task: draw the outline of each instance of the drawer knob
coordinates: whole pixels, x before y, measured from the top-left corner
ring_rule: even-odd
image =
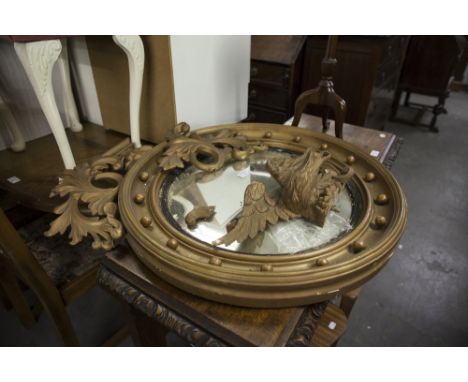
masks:
[[[256,98],[257,94],[256,90],[252,89],[249,94],[249,98],[251,99]]]
[[[250,73],[251,77],[253,77],[257,76],[258,72],[258,68],[256,67],[251,67],[251,69]]]

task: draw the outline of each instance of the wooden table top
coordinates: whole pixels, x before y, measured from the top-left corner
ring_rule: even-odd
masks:
[[[343,127],[343,139],[347,142],[351,143],[362,149],[372,156],[376,158],[389,169],[398,154],[402,139],[388,132],[362,127],[345,123]],[[298,127],[304,128],[319,132],[322,132],[322,120],[318,117],[303,113]],[[334,121],[330,119],[330,127],[326,134],[335,136]],[[292,122],[293,116],[284,124],[289,126]]]
[[[255,309],[238,307],[209,301],[185,292],[167,283],[150,272],[133,254],[130,249],[121,248],[106,255],[103,265],[109,270],[126,282],[153,299],[160,302],[176,314],[189,320],[194,324],[220,339],[225,343],[234,346],[285,346],[302,316],[305,308],[300,307],[277,309]],[[346,323],[346,317],[342,313],[335,321],[340,321],[339,330],[345,331]]]
[[[51,134],[26,143],[26,148],[24,152],[14,152],[8,149],[0,151],[0,187],[7,192],[8,196],[17,202],[31,208],[48,212],[52,212],[54,207],[62,201],[58,198],[49,199],[49,195],[51,190],[57,183],[64,170],[63,162],[56,142],[52,134]],[[83,131],[75,133],[66,128],[67,134],[75,160],[78,164],[95,158],[121,141],[127,136],[90,123],[84,123]],[[15,183],[10,181],[14,176],[20,180]]]

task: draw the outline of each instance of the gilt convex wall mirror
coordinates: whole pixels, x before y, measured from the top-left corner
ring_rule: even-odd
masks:
[[[377,273],[389,259],[400,238],[406,222],[406,201],[397,181],[381,164],[361,150],[337,138],[303,129],[281,125],[244,123],[211,127],[191,132],[188,125],[180,123],[166,141],[152,148],[145,147],[135,150],[129,145],[118,148],[77,175],[76,171],[65,176],[54,192],[62,195],[69,194],[69,200],[57,211],[62,214],[52,225],[49,234],[63,232],[70,224],[72,239],[75,243],[88,233],[93,235],[95,247],[111,248],[115,240],[126,232],[128,242],[142,262],[160,277],[186,291],[215,301],[248,307],[281,307],[308,304],[329,299],[337,294],[357,287]],[[123,177],[121,169],[129,169]]]

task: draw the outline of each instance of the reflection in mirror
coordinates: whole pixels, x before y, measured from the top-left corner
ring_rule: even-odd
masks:
[[[245,188],[253,181],[263,182],[270,197],[278,196],[282,189],[266,168],[267,159],[278,155],[294,155],[286,152],[270,151],[255,153],[246,161],[229,163],[223,168],[213,173],[205,173],[193,167],[189,167],[175,177],[168,177],[169,186],[164,188],[166,192],[165,197],[161,198],[162,202],[168,204],[161,207],[166,211],[176,227],[183,232],[209,245],[217,239],[226,234],[229,222],[236,217],[242,208]],[[269,226],[263,233],[259,233],[254,239],[248,239],[241,243],[235,242],[228,246],[220,245],[219,247],[234,251],[255,254],[290,254],[318,248],[337,240],[344,234],[353,228],[352,217],[354,207],[349,189],[346,187],[340,194],[334,207],[328,216],[324,226],[320,227],[301,219],[295,219],[288,221],[282,221],[273,226]],[[184,219],[187,214],[195,208],[200,206],[216,206],[216,213],[212,221],[201,221],[192,231],[188,228]]]

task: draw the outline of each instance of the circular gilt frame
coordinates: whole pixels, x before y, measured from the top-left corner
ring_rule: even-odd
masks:
[[[131,167],[124,179],[119,192],[119,208],[122,221],[128,233],[128,241],[141,261],[160,277],[172,284],[188,292],[214,301],[249,307],[282,307],[304,305],[330,299],[337,294],[360,286],[378,272],[390,258],[403,232],[407,217],[407,206],[403,192],[392,174],[376,160],[357,147],[334,137],[300,128],[271,124],[258,124],[247,123],[216,126],[197,130],[200,137],[228,129],[247,137],[248,142],[260,142],[270,146],[301,153],[310,147],[320,150],[324,147],[332,154],[331,165],[339,167],[345,164],[353,168],[354,174],[351,179],[362,195],[364,212],[360,221],[355,228],[339,240],[323,248],[287,255],[254,255],[234,252],[203,243],[178,230],[168,222],[160,206],[160,190],[167,173],[159,167],[156,159],[168,145],[163,143],[155,147]]]

